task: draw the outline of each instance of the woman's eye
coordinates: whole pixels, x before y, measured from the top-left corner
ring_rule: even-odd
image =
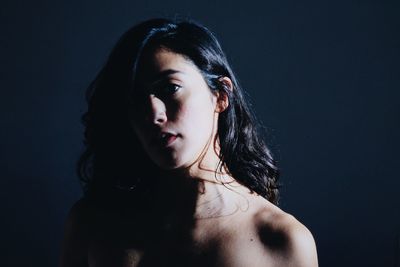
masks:
[[[158,90],[160,94],[166,96],[175,94],[180,88],[182,87],[176,84],[166,84],[163,86]]]

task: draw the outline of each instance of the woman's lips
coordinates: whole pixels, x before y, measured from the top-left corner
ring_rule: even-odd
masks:
[[[164,138],[160,139],[163,141],[161,141],[163,146],[167,147],[171,145],[177,138],[179,136],[171,134],[167,134]]]
[[[163,147],[167,147],[171,146],[174,142],[179,136],[178,134],[174,134],[167,132],[163,132],[159,134],[155,141],[156,144]]]

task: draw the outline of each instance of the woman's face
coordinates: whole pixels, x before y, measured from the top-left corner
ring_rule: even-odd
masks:
[[[186,168],[192,165],[205,155],[204,159],[209,160],[210,151],[214,152],[214,139],[216,132],[218,114],[216,110],[217,96],[211,92],[197,67],[183,56],[165,49],[158,49],[153,53],[144,57],[142,64],[141,74],[139,78],[141,86],[135,89],[139,91],[137,101],[136,114],[133,124],[134,129],[147,154],[157,165],[164,169],[171,169]]]

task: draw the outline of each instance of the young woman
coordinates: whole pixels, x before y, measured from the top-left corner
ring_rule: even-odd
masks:
[[[278,193],[277,182],[278,172],[271,154],[258,134],[254,119],[240,87],[217,40],[209,30],[193,22],[175,22],[163,19],[153,19],[137,25],[124,34],[112,52],[106,64],[88,90],[88,110],[84,117],[86,150],[79,163],[79,173],[85,189],[85,196],[74,205],[67,220],[61,260],[61,267],[78,266],[294,266],[314,267],[318,265],[315,244],[311,233],[293,217],[277,207]]]

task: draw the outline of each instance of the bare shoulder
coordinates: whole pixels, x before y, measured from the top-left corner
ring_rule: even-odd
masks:
[[[318,267],[317,253],[314,239],[310,231],[293,216],[283,211],[274,205],[268,202],[268,203],[260,207],[255,214],[254,220],[259,238],[265,249],[273,255],[276,260],[277,266]]]
[[[87,266],[87,258],[88,236],[88,227],[89,221],[88,217],[90,212],[89,207],[87,203],[83,198],[75,203],[72,207],[69,212],[65,223],[64,232],[64,237],[62,243],[62,249],[60,257],[60,267],[77,266]]]

